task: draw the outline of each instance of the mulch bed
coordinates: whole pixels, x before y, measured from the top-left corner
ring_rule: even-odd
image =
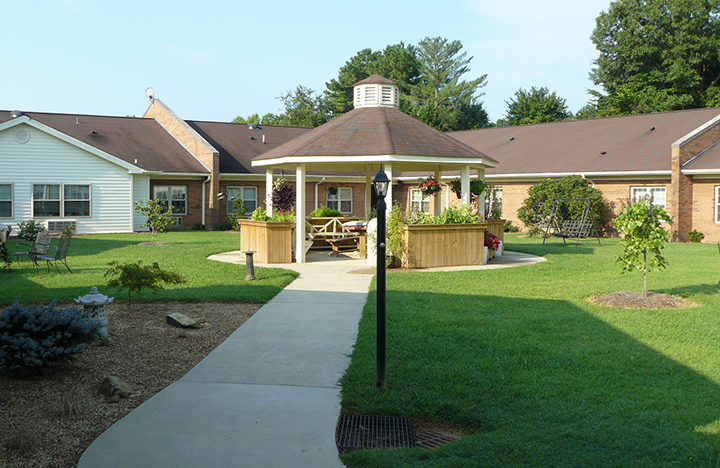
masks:
[[[698,304],[683,298],[667,294],[648,292],[645,298],[642,293],[636,292],[622,291],[590,299],[590,301],[596,304],[609,307],[630,308],[657,309],[675,309],[695,307]]]

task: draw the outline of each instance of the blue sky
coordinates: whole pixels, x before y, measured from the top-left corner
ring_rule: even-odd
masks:
[[[4,64],[0,79],[0,109],[48,112],[141,116],[147,107],[146,88],[152,86],[157,96],[185,120],[229,121],[238,115],[279,111],[278,96],[300,84],[321,92],[345,62],[363,48],[380,49],[395,43],[415,44],[425,37],[439,36],[461,41],[472,60],[467,80],[487,73],[488,83],[481,98],[493,121],[504,116],[507,102],[518,89],[544,85],[565,99],[573,112],[588,102],[587,88],[595,88],[587,76],[598,53],[589,39],[599,13],[609,8],[610,0],[538,0],[352,1],[240,1],[206,0],[202,2],[151,0],[37,0],[30,2],[9,2],[1,8],[0,25],[4,38],[0,61]]]

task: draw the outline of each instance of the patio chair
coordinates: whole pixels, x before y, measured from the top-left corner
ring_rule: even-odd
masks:
[[[63,233],[60,238],[58,246],[50,246],[49,250],[54,250],[54,254],[50,253],[35,255],[33,259],[37,268],[37,260],[45,260],[49,271],[52,262],[59,274],[60,272],[56,262],[59,260],[63,262],[70,273],[73,273],[67,263],[66,258],[69,248],[69,246],[72,235],[71,233]]]
[[[27,257],[31,259],[35,262],[34,258],[38,255],[43,255],[48,253],[51,240],[51,234],[47,231],[40,231],[37,235],[35,241],[32,243],[19,241],[16,245],[14,254],[19,265],[20,257]]]
[[[9,225],[5,228],[0,229],[0,242],[7,242],[8,239],[12,230],[12,226]]]

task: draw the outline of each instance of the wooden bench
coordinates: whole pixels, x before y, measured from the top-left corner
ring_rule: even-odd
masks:
[[[330,238],[326,238],[325,241],[331,245],[332,249],[331,256],[338,257],[341,248],[349,247],[353,249],[359,248],[358,247],[360,236],[344,236],[346,237]]]
[[[563,222],[561,230],[550,234],[554,236],[563,238],[564,243],[566,243],[566,239],[577,239],[576,246],[581,238],[587,238],[591,235],[593,228],[592,222],[588,220],[583,221],[575,220],[567,220]],[[597,236],[598,243],[600,244],[600,238]]]

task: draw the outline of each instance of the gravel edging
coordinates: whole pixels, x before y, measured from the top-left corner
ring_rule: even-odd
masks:
[[[51,365],[40,375],[32,370],[21,369],[0,371],[0,465],[4,468],[74,468],[85,449],[104,431],[135,408],[167,386],[182,377],[255,313],[263,305],[239,303],[204,303],[147,302],[134,304],[129,312],[125,303],[114,303],[105,307],[108,320],[109,344],[93,346],[68,363]],[[132,386],[136,393],[115,403],[109,402],[98,391],[101,381],[109,375],[117,376]],[[205,318],[204,327],[197,329],[180,329],[166,323],[165,316],[177,311],[193,318]]]

